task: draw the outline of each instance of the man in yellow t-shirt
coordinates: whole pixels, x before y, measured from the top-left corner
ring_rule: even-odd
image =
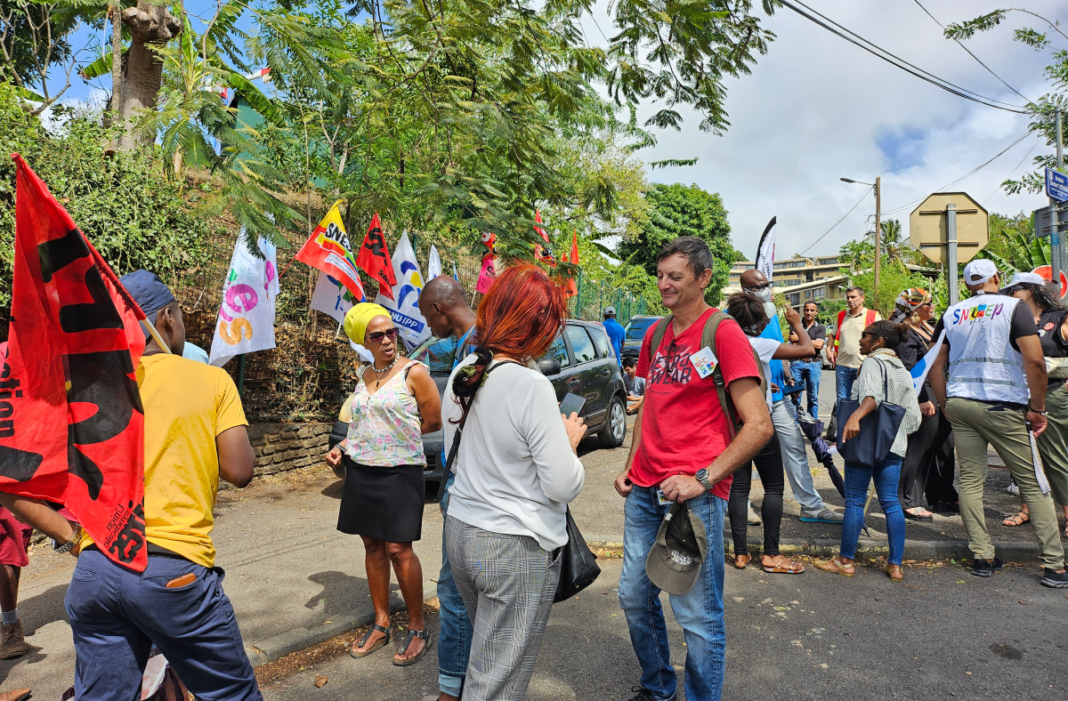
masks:
[[[145,516],[149,561],[143,574],[126,569],[107,559],[86,536],[65,602],[77,653],[75,688],[78,701],[127,700],[138,696],[143,672],[152,644],[159,648],[187,688],[201,701],[241,701],[262,699],[246,654],[231,604],[222,589],[223,570],[215,567],[215,550],[211,537],[219,477],[241,488],[252,480],[255,456],[247,435],[247,423],[234,382],[224,370],[182,358],[186,332],[178,302],[158,277],[144,270],[126,275],[121,281],[155,326],[166,348],[151,338],[136,373],[145,416]]]

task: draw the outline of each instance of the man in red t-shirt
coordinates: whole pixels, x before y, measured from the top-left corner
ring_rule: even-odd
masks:
[[[701,378],[691,357],[701,351],[702,328],[714,311],[703,298],[712,276],[712,256],[703,239],[682,236],[667,244],[658,255],[657,281],[662,300],[674,317],[658,348],[651,349],[652,326],[643,341],[636,374],[647,379],[646,394],[633,431],[633,443],[624,471],[615,481],[615,489],[625,498],[624,559],[619,592],[635,652],[642,668],[641,689],[630,701],[673,701],[676,697],[676,674],[671,665],[665,621],[659,598],[660,590],[647,579],[645,564],[662,522],[673,501],[686,502],[690,511],[700,517],[707,533],[707,550],[696,585],[687,595],[669,597],[674,615],[683,629],[687,648],[685,680],[687,701],[718,701],[721,697],[725,663],[723,521],[733,472],[752,458],[774,433],[758,368],[746,336],[733,318],[720,322],[716,332],[717,361],[738,416],[745,425],[732,441],[728,416],[723,412],[711,374]]]

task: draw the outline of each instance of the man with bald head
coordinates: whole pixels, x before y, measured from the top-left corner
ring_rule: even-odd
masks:
[[[423,701],[457,701],[461,696],[468,662],[473,631],[464,603],[453,578],[443,537],[442,548],[442,564],[437,583],[437,594],[440,604],[440,625],[438,651],[439,665],[439,694],[425,696]],[[475,347],[473,336],[476,316],[469,306],[463,288],[459,282],[447,276],[438,276],[427,283],[420,295],[418,305],[433,334],[442,339],[452,336],[457,339],[453,368]],[[442,453],[441,460],[445,470],[443,477],[446,482],[440,505],[444,517],[448,507],[449,491],[454,479]]]
[[[782,360],[772,360],[770,364],[773,404],[771,414],[774,427],[781,446],[784,468],[795,499],[801,505],[799,520],[806,522],[842,524],[843,516],[829,508],[815,489],[802,436],[796,420],[796,409],[791,402],[785,401],[781,389],[786,383],[793,384],[793,376],[786,374]],[[772,284],[760,270],[748,269],[740,276],[742,290],[763,300],[770,322],[759,336],[784,342],[775,306],[772,300]]]

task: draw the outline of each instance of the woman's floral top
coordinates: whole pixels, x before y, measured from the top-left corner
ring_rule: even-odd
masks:
[[[355,462],[366,465],[388,467],[403,465],[427,465],[422,442],[421,425],[422,421],[416,399],[406,385],[407,371],[416,364],[412,361],[404,371],[398,372],[371,395],[363,379],[363,367],[359,374],[360,378],[351,402],[352,415],[347,436],[347,456]]]

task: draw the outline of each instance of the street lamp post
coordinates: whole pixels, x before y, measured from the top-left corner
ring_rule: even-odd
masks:
[[[852,184],[863,184],[873,188],[875,199],[874,257],[873,306],[877,307],[880,276],[881,240],[881,178],[877,177],[874,184],[857,181],[846,178],[840,178],[841,181]]]

